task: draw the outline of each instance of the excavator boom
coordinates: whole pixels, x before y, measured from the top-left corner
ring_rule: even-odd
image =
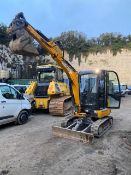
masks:
[[[76,109],[77,112],[80,113],[80,103],[79,84],[79,80],[78,73],[69,63],[69,62],[64,59],[63,52],[55,42],[51,41],[44,35],[39,31],[33,28],[26,20],[22,12],[16,15],[16,16],[11,23],[7,31],[12,36],[12,40],[10,44],[10,47],[13,52],[22,54],[22,52],[27,55],[36,55],[38,54],[36,49],[32,44],[31,35],[42,47],[42,48],[46,49],[46,50],[52,57],[57,63],[64,71],[67,75],[70,80],[71,80],[72,86],[72,91],[74,99],[74,101]]]

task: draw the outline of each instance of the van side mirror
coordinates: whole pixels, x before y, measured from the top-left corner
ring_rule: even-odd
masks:
[[[23,94],[22,93],[18,93],[17,96],[18,99],[24,99]]]

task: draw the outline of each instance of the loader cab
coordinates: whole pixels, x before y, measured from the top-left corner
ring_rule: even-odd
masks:
[[[39,83],[49,83],[53,80],[63,82],[63,71],[59,66],[51,65],[44,65],[40,66],[37,66],[38,78]]]
[[[38,98],[47,98],[49,97],[48,92],[48,90],[50,82],[54,81],[52,80],[61,82],[65,81],[63,79],[63,70],[58,66],[50,64],[46,65],[37,66],[37,75],[38,83],[35,91],[34,96]]]
[[[99,110],[107,108],[119,108],[120,106],[120,85],[118,77],[115,71],[107,71],[103,70],[99,71],[94,71],[90,70],[92,71],[83,71],[79,72],[80,89],[80,93],[81,109],[84,112],[88,110]],[[118,89],[117,94],[114,88],[114,84],[115,85],[117,84],[119,88]]]

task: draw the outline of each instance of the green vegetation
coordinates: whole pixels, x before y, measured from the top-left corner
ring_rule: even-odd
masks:
[[[81,55],[85,56],[87,57],[90,53],[94,54],[107,52],[106,51],[109,49],[112,53],[114,55],[116,55],[119,51],[120,53],[123,48],[130,49],[131,49],[131,35],[126,36],[126,37],[116,33],[105,33],[96,38],[87,39],[86,35],[82,33],[74,31],[68,31],[70,32],[65,32],[60,35],[59,37],[55,38],[55,40],[59,40],[62,44],[64,48],[68,53],[71,61],[72,61],[74,57],[75,59],[77,56],[79,65],[81,61]],[[86,62],[86,59],[85,60]]]
[[[131,49],[131,35],[125,36],[122,35],[117,33],[104,33],[99,36],[99,37],[88,39],[86,35],[80,32],[74,31],[67,31],[69,32],[65,32],[61,33],[61,35],[55,38],[54,37],[54,41],[60,41],[61,44],[59,45],[62,45],[63,49],[67,51],[69,55],[70,61],[73,61],[73,59],[78,59],[78,62],[80,66],[81,60],[81,55],[85,56],[85,61],[86,61],[89,54],[105,53],[108,49],[109,50],[111,51],[113,55],[115,55],[123,49]],[[0,24],[0,44],[3,44],[8,46],[9,42],[9,38],[6,32],[7,27],[3,24]],[[48,54],[38,43],[34,43],[38,49],[41,54],[42,55],[46,55]]]
[[[9,43],[9,38],[6,32],[7,26],[3,24],[0,24],[0,44],[3,44],[7,46]]]

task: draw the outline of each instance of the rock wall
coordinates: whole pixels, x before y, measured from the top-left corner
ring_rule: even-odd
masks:
[[[105,53],[101,54],[100,53],[96,54],[89,54],[89,56],[87,57],[82,56],[81,59],[81,63],[79,67],[78,62],[78,58],[74,58],[72,62],[71,63],[78,71],[81,70],[94,69],[92,70],[98,69],[102,69],[113,70],[117,72],[119,76],[120,80],[121,83],[125,83],[129,85],[131,85],[131,51],[123,49],[121,53],[117,53],[116,57],[115,55],[114,57],[111,52],[109,50]],[[8,64],[16,64],[18,61],[21,65],[25,66],[26,64],[24,65],[25,58],[24,57],[20,55],[12,54],[9,48],[3,45],[0,45],[0,69],[6,70]],[[38,56],[40,57],[30,58],[28,56],[28,60],[37,60],[42,59],[47,61],[44,62],[52,62],[52,58],[50,58],[50,56],[43,57],[45,56]],[[69,62],[69,57],[67,53],[65,53],[65,57]],[[10,68],[9,69],[10,71]]]
[[[29,57],[16,54],[13,54],[9,48],[4,45],[0,45],[0,74],[3,71],[9,72],[10,77],[13,78],[18,78],[22,77],[20,75],[22,70],[23,77],[21,78],[26,78],[29,76],[25,77],[25,75],[29,74],[28,67],[28,66],[33,65],[34,62],[36,62],[36,66],[40,59],[41,60],[44,62],[48,62],[48,56],[45,60],[45,57],[41,55],[36,57]]]
[[[131,85],[131,51],[123,49],[121,53],[119,53],[115,56],[113,56],[111,52],[108,50],[107,52],[102,54],[98,53],[97,55],[95,54],[91,54],[87,57],[81,57],[81,61],[82,59],[80,66],[78,64],[78,59],[72,59],[74,60],[70,63],[78,70],[82,70],[93,69],[93,70],[98,69],[102,69],[113,70],[117,72],[121,83],[125,83],[129,85]],[[68,59],[69,58],[67,54],[65,54],[66,56],[67,61]]]
[[[21,61],[22,61],[22,59],[23,57],[19,55],[12,54],[9,48],[4,45],[0,45],[0,70],[3,69],[4,70],[8,69],[7,66],[8,64],[12,64],[14,60],[15,63],[16,60]]]

